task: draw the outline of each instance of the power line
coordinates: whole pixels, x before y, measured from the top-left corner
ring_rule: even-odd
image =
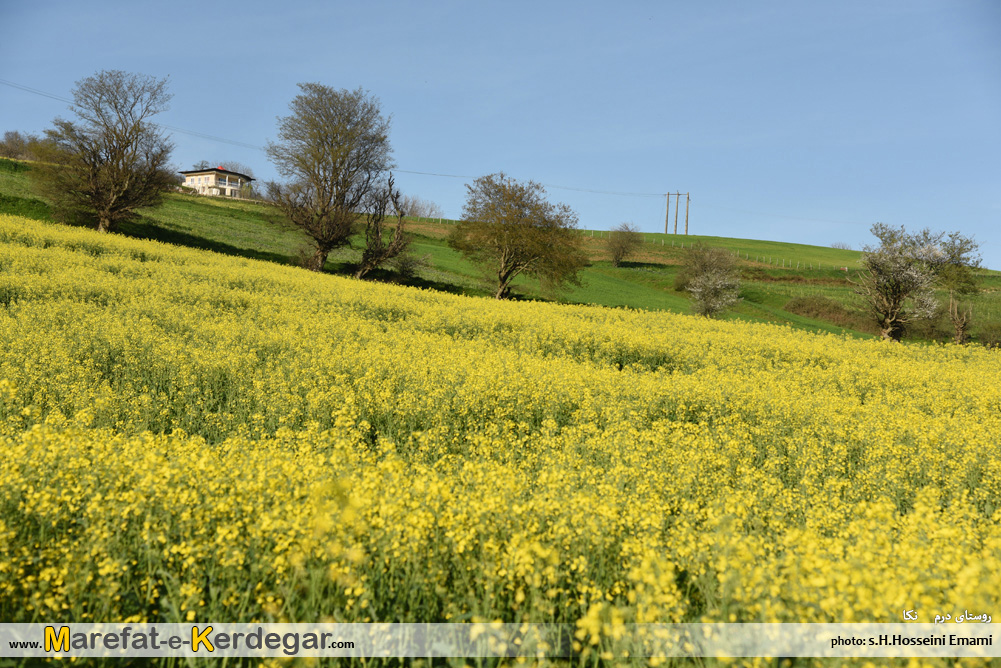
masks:
[[[219,142],[257,150],[264,151],[264,148],[256,145],[189,130],[165,124],[157,124],[161,127],[173,131]],[[74,103],[72,100],[36,89],[2,79],[0,79],[0,83],[15,88],[34,94],[70,104]]]
[[[753,215],[757,215],[796,221],[803,221],[851,225],[863,225],[870,226],[872,222],[848,221],[792,216],[769,213],[709,204],[701,204],[702,207]]]
[[[241,147],[257,150],[264,152],[266,148],[252,144],[231,140],[199,132],[184,129],[164,124],[159,124],[163,128],[197,137]]]
[[[467,179],[476,177],[472,177],[464,175],[459,175],[436,173],[431,173],[419,171],[396,169],[395,172],[402,173],[421,175],[425,175],[439,177],[456,178]]]
[[[264,147],[249,143],[230,139],[164,124],[159,124],[162,128],[188,135],[223,143],[264,152]],[[556,189],[599,194],[638,197],[664,197],[665,193],[640,193],[591,189],[556,185],[543,183],[544,187]],[[74,104],[72,100],[33,88],[2,79],[0,79],[0,83],[15,88],[34,94],[70,104]],[[397,169],[396,172],[410,174],[449,178],[472,179],[478,178],[473,176],[425,172],[421,171]]]
[[[869,225],[869,223],[789,216],[759,212],[714,205],[702,204],[701,206],[753,215],[758,215],[791,220],[838,224]],[[632,197],[665,197],[669,200],[671,193],[649,193],[601,190],[564,186],[542,183],[547,188],[588,193]],[[217,142],[264,152],[264,147],[249,143],[238,141],[168,125],[160,124],[163,128],[176,132]],[[30,93],[73,105],[73,100],[0,78],[0,83]],[[471,176],[398,169],[397,172],[402,173],[447,178],[474,179],[479,177]]]
[[[6,80],[0,79],[0,83],[25,91],[38,95],[65,102],[72,103],[71,100],[32,88],[11,82]]]
[[[547,184],[541,184],[546,187],[550,188],[590,193],[635,197],[666,197],[667,193],[644,193],[628,192],[614,191],[598,190],[570,187]]]
[[[641,193],[590,189],[564,186],[545,183],[539,184],[547,188],[557,189],[581,192],[622,196],[645,197],[665,197],[666,193]],[[479,177],[467,175],[461,175],[434,173],[398,169],[394,172],[402,173],[424,175],[442,177],[468,179],[474,179]]]

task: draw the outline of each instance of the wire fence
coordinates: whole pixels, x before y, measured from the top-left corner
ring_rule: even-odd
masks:
[[[746,261],[769,265],[778,268],[801,270],[836,270],[850,272],[850,267],[839,265],[834,263],[824,264],[819,262],[791,259],[777,256],[753,255],[747,252],[733,251],[735,256]],[[667,246],[683,249],[691,249],[697,242],[678,240],[671,235],[650,236],[644,235],[644,244]],[[420,223],[445,224],[453,225],[458,224],[460,220],[437,217],[408,217],[409,220]],[[609,238],[611,232],[607,230],[595,230],[579,229],[578,233],[582,236],[590,238],[603,239]]]
[[[826,264],[816,261],[789,258],[759,254],[752,255],[748,252],[733,251],[735,256],[746,261],[769,265],[778,268],[801,270],[836,270],[850,273],[850,267],[833,263]],[[673,237],[677,235],[661,235],[658,237],[644,236],[644,244],[685,249],[692,249],[698,242],[679,240]],[[579,230],[582,235],[592,238],[606,238],[610,237],[610,232],[603,230]]]
[[[408,221],[423,223],[450,224],[452,225],[457,224],[462,221],[439,217],[419,217],[407,216]]]

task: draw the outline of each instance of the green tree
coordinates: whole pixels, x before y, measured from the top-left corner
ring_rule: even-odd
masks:
[[[577,232],[577,216],[567,205],[547,202],[544,188],[534,181],[520,182],[500,173],[477,178],[471,185],[467,184],[467,198],[463,212],[463,220],[454,228],[449,240],[450,245],[472,261],[484,267],[488,274],[496,277],[496,299],[510,297],[512,283],[518,275],[537,277],[545,291],[555,291],[569,284],[580,285],[579,273],[588,260],[581,249],[581,238]]]
[[[279,119],[278,141],[267,143],[267,154],[287,183],[267,183],[268,198],[282,211],[284,221],[304,231],[313,239],[315,246],[309,266],[313,271],[321,271],[331,250],[348,244],[358,216],[371,192],[380,186],[383,174],[392,167],[389,139],[389,120],[382,117],[378,100],[359,89],[354,91],[338,90],[316,83],[298,84],[301,91],[290,104],[291,115]]]
[[[173,146],[152,121],[152,117],[166,109],[171,97],[167,90],[167,80],[115,70],[100,72],[77,83],[73,93],[73,109],[78,119],[74,121],[55,119],[54,128],[46,131],[46,139],[33,146],[39,162],[31,173],[37,192],[51,201],[57,221],[93,223],[100,232],[113,231],[122,222],[135,216],[138,208],[160,205],[164,193],[175,187],[173,171],[167,165]]]
[[[621,223],[609,233],[607,241],[607,248],[609,252],[613,266],[618,267],[626,257],[634,253],[642,246],[643,240],[641,235],[637,227],[631,223]]]

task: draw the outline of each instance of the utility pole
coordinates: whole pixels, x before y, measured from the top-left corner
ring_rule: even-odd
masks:
[[[688,229],[689,211],[690,197],[690,193],[686,193],[686,206],[685,229],[685,234],[688,235]]]
[[[670,193],[666,194],[667,205],[667,209],[665,219],[665,235],[669,233],[669,229],[670,215],[669,217],[670,209]]]
[[[669,234],[670,218],[670,199],[673,195],[676,199],[674,222],[674,234],[678,234],[678,223],[680,207],[680,192],[674,193],[667,193],[666,197],[665,234]],[[690,206],[690,193],[686,193],[686,205],[685,228],[685,234],[688,235],[689,208]]]
[[[677,234],[678,214],[678,210],[680,203],[680,192],[676,194],[676,204],[675,213],[674,230],[674,234]]]

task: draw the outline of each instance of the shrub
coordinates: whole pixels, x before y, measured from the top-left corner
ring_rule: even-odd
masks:
[[[397,256],[392,262],[391,266],[401,278],[408,279],[414,278],[420,270],[431,266],[431,254],[426,254],[420,257],[410,253],[405,253]]]
[[[989,349],[1001,349],[1001,323],[997,322],[992,322],[984,325],[981,329],[977,339],[983,346]]]
[[[607,239],[607,247],[610,254],[613,266],[618,267],[626,257],[636,252],[636,250],[642,246],[643,239],[637,227],[631,223],[622,223],[611,231]]]
[[[954,334],[953,327],[949,317],[948,310],[936,304],[936,308],[930,317],[915,319],[907,328],[907,338],[916,338],[941,342],[952,341]]]
[[[693,297],[693,312],[706,317],[713,317],[723,310],[737,303],[740,284],[733,256],[726,249],[705,247],[698,243],[687,253],[682,273],[686,275],[686,289]]]

